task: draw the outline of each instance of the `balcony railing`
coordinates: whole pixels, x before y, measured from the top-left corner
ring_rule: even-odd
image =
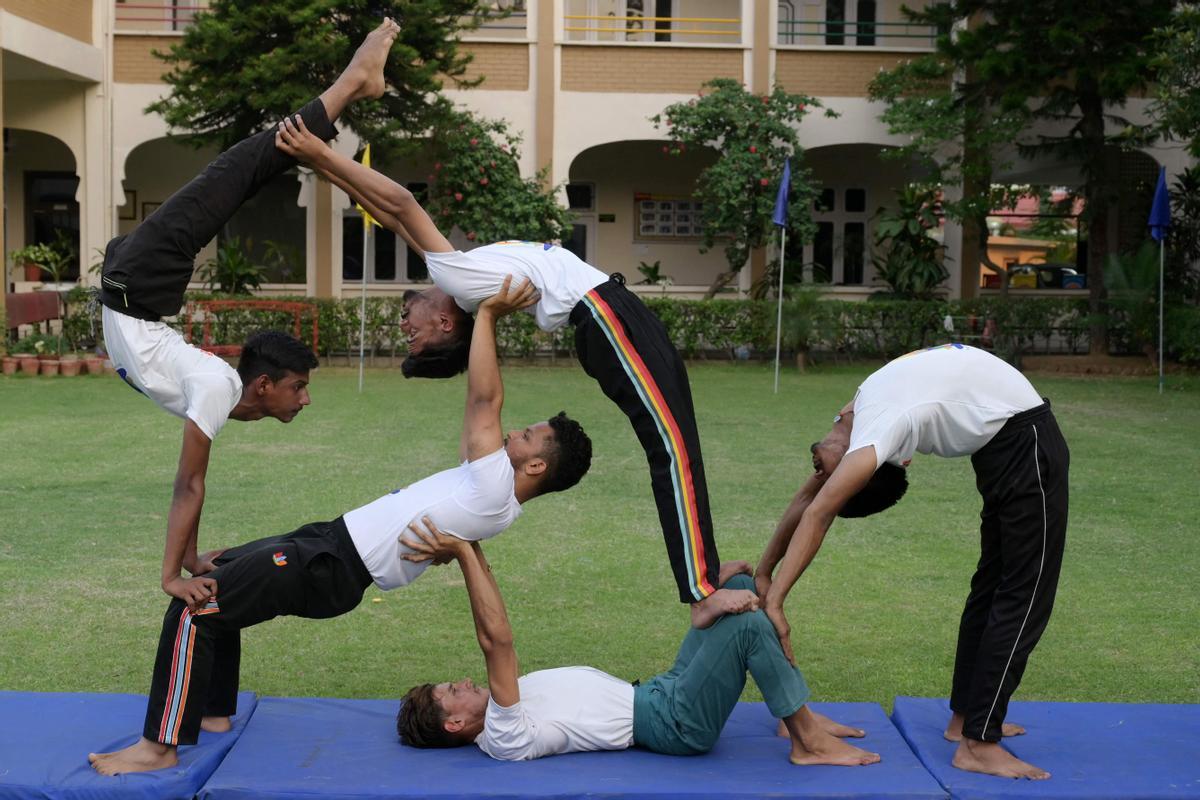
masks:
[[[737,44],[741,41],[741,19],[737,17],[708,17],[646,16],[635,14],[628,14],[624,16],[567,14],[564,18],[564,31],[569,41],[648,42],[713,42]]]
[[[207,9],[209,0],[176,0],[172,2],[155,2],[151,0],[141,0],[137,2],[126,2],[126,0],[115,0],[115,21],[117,30],[134,31],[180,31],[188,27],[194,20],[197,13]]]
[[[930,49],[934,47],[939,31],[933,26],[908,22],[830,20],[779,19],[778,44],[785,44],[862,47],[900,47]]]

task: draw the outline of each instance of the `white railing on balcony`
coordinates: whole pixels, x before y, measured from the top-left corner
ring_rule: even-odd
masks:
[[[680,0],[672,5],[673,15],[655,15],[657,3],[646,0],[566,0],[563,31],[566,41],[658,43],[702,43],[741,44],[742,34],[741,4],[735,0]]]
[[[182,31],[193,22],[197,13],[208,7],[208,0],[165,0],[158,2],[154,0],[115,0],[115,28],[119,31],[163,32]]]

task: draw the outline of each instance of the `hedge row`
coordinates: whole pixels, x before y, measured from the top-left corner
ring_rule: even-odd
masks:
[[[987,343],[1006,358],[1022,353],[1087,352],[1089,319],[1086,300],[1062,298],[1022,298],[1016,301],[990,297],[956,301],[794,301],[785,304],[784,342],[790,352],[803,343],[810,350],[856,357],[893,357],[917,348],[944,341],[978,341],[986,328],[993,334]],[[651,297],[644,300],[665,326],[672,341],[685,357],[742,357],[764,355],[774,352],[776,309],[774,301],[723,299],[698,301]],[[307,302],[316,307],[320,355],[327,357],[357,353],[359,342],[359,299],[276,298]],[[504,355],[521,357],[547,353],[566,355],[573,353],[573,329],[569,326],[551,334],[538,330],[531,315],[517,314],[500,321],[498,346]],[[374,355],[403,355],[406,346],[399,326],[403,300],[397,296],[367,300],[366,350]],[[215,343],[241,343],[250,332],[265,328],[291,329],[291,315],[250,310],[224,311],[212,322]],[[1168,356],[1184,363],[1200,365],[1200,308],[1172,307],[1167,316]],[[65,323],[67,337],[85,347],[91,331],[98,330],[94,307],[75,302]],[[1118,317],[1110,320],[1111,339],[1121,351],[1136,352]],[[199,321],[192,322],[191,336],[198,342],[202,333]],[[304,320],[302,338],[309,336],[311,322]],[[196,294],[189,299],[209,299],[215,296]],[[946,330],[947,316],[954,330]],[[183,330],[182,316],[175,323]]]

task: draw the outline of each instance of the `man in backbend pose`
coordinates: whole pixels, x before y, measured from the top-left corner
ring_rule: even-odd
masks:
[[[952,763],[961,769],[1015,778],[1045,779],[1050,773],[1014,757],[999,744],[1002,737],[1024,733],[1021,727],[1004,723],[1009,699],[1019,683],[1030,654],[1049,621],[1058,581],[1067,526],[1069,451],[1049,405],[1019,371],[983,350],[949,343],[899,357],[864,379],[852,401],[837,415],[829,435],[811,446],[814,472],[791,502],[756,570],[757,591],[786,651],[790,654],[789,627],[782,608],[786,595],[815,557],[835,516],[860,517],[884,510],[897,502],[907,489],[906,469],[915,451],[949,457],[970,455],[983,505],[981,516],[981,554],[961,619],[950,702],[952,716],[944,735],[960,743]]]
[[[167,411],[184,419],[183,440],[168,520],[161,584],[164,591],[197,609],[217,591],[211,576],[183,578],[181,567],[198,576],[211,571],[213,553],[197,555],[197,543],[211,444],[228,419],[251,421],[272,417],[288,423],[309,403],[309,371],[318,364],[308,347],[289,335],[277,332],[257,333],[246,342],[236,372],[221,359],[189,344],[160,318],[178,314],[198,254],[246,200],[272,178],[295,166],[296,161],[274,148],[274,134],[270,130],[248,138],[222,154],[198,176],[171,197],[130,234],[115,238],[107,245],[100,283],[106,349],[122,379]],[[380,96],[384,89],[383,67],[399,26],[387,19],[360,46],[349,65],[333,85],[299,112],[319,136],[329,140],[337,133],[332,123],[349,103],[361,98]]]
[[[607,276],[562,247],[540,242],[505,241],[461,253],[450,244],[409,191],[379,173],[337,153],[307,131],[303,120],[288,120],[279,127],[278,143],[283,151],[308,164],[349,193],[385,227],[403,237],[425,259],[434,285],[406,302],[402,328],[408,336],[409,354],[404,364],[405,376],[450,377],[465,368],[471,321],[469,313],[496,291],[506,274],[526,278],[542,293],[532,312],[541,330],[553,331],[569,323],[575,326],[575,346],[582,366],[630,420],[646,454],[662,533],[681,602],[691,604],[693,625],[703,628],[727,610],[728,597],[718,589],[719,558],[714,540],[700,444],[685,366],[659,319],[625,286],[622,275]]]
[[[743,689],[747,670],[754,677],[772,714],[784,722],[791,738],[790,760],[796,764],[868,765],[879,761],[878,755],[847,744],[836,737],[864,735],[862,731],[837,724],[806,707],[809,692],[802,675],[785,657],[771,623],[758,608],[746,562],[723,565],[719,577],[735,604],[730,612],[705,629],[690,628],[671,670],[636,686],[595,669],[577,666],[537,671],[520,677],[512,633],[498,586],[479,544],[443,534],[427,519],[424,527],[409,526],[418,538],[405,540],[415,551],[407,559],[457,559],[465,578],[479,643],[486,662],[488,686],[476,686],[469,680],[416,686],[405,695],[396,723],[402,742],[415,747],[451,747],[473,743],[490,756],[500,760],[525,760],[575,751],[620,750],[635,746],[670,755],[703,754],[714,746]]]
[[[530,304],[535,294],[527,283],[512,293],[507,280],[499,294],[481,305],[474,330],[460,453],[463,463],[388,494],[333,521],[308,524],[291,533],[252,542],[221,553],[212,574],[220,593],[194,614],[180,598],[172,601],[164,618],[142,737],[137,743],[119,752],[88,755],[95,770],[107,775],[160,769],[177,764],[176,747],[195,743],[199,730],[228,731],[237,704],[241,629],[284,615],[321,619],[341,615],[355,608],[372,581],[385,591],[415,580],[428,565],[402,559],[409,551],[399,540],[410,522],[427,516],[471,541],[491,537],[506,529],[521,513],[523,503],[542,494],[565,490],[579,481],[590,465],[591,443],[578,424],[563,414],[505,435],[501,426],[503,387],[496,357],[495,318]]]

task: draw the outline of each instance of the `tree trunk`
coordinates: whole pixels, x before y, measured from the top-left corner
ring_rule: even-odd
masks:
[[[1088,223],[1088,261],[1087,276],[1089,293],[1090,337],[1090,355],[1107,355],[1109,348],[1104,266],[1108,255],[1109,208],[1111,200],[1111,185],[1115,169],[1112,153],[1106,146],[1103,102],[1094,87],[1081,80],[1079,106],[1082,117],[1078,127],[1080,132],[1083,164],[1087,181],[1085,187],[1085,213]]]
[[[795,360],[798,372],[802,374],[805,373],[808,361],[808,353],[807,349],[797,349],[795,356]]]
[[[703,299],[707,300],[712,299],[717,293],[731,282],[737,275],[737,271],[720,272],[710,285],[705,294]]]

